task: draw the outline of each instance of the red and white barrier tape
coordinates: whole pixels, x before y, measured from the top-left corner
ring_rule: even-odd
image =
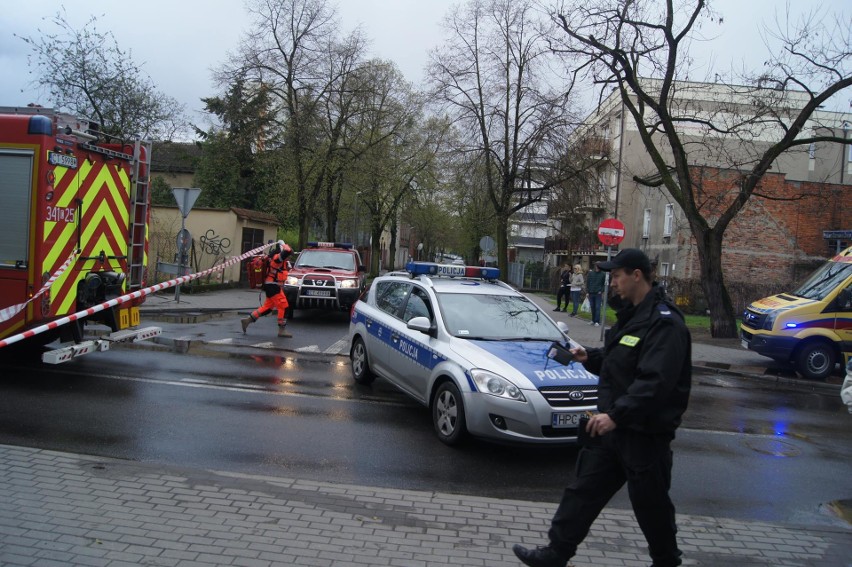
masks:
[[[49,289],[56,279],[58,279],[71,264],[79,253],[79,251],[75,249],[68,258],[33,296],[23,303],[0,309],[0,323],[4,322],[11,319],[19,313],[30,303],[34,301]]]
[[[28,338],[59,327],[68,323],[134,299],[142,297],[154,292],[169,288],[223,269],[233,264],[260,253],[270,245],[265,245],[247,252],[237,257],[232,258],[217,266],[203,271],[174,279],[130,293],[48,323],[9,337],[0,341],[0,348],[7,346]]]

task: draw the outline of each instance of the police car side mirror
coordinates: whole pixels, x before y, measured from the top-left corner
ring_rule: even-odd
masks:
[[[420,317],[415,317],[408,321],[407,326],[409,329],[421,332],[425,334],[432,335],[432,326],[431,322],[427,317],[419,316]]]

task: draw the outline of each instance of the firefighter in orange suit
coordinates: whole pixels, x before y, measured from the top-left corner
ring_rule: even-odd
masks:
[[[271,248],[269,254],[269,267],[262,287],[267,298],[262,306],[252,312],[250,316],[240,320],[244,334],[249,325],[254,322],[260,317],[270,312],[274,309],[277,311],[278,323],[278,337],[291,338],[291,334],[286,331],[286,323],[285,314],[288,307],[286,296],[283,291],[283,284],[287,277],[289,264],[287,259],[292,253],[292,248],[281,240]]]

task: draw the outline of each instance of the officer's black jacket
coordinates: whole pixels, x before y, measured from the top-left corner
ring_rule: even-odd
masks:
[[[619,427],[650,433],[674,433],[687,406],[691,385],[691,338],[681,313],[665,295],[662,289],[655,284],[646,298],[636,306],[627,305],[617,312],[617,324],[607,331],[603,348],[588,349],[588,359],[583,366],[600,376],[598,410],[609,415]]]

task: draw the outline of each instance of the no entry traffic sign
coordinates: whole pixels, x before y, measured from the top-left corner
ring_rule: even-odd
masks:
[[[605,219],[599,226],[597,233],[599,239],[602,244],[606,246],[612,246],[617,245],[624,240],[625,230],[623,223],[617,219],[611,218],[613,219]]]

